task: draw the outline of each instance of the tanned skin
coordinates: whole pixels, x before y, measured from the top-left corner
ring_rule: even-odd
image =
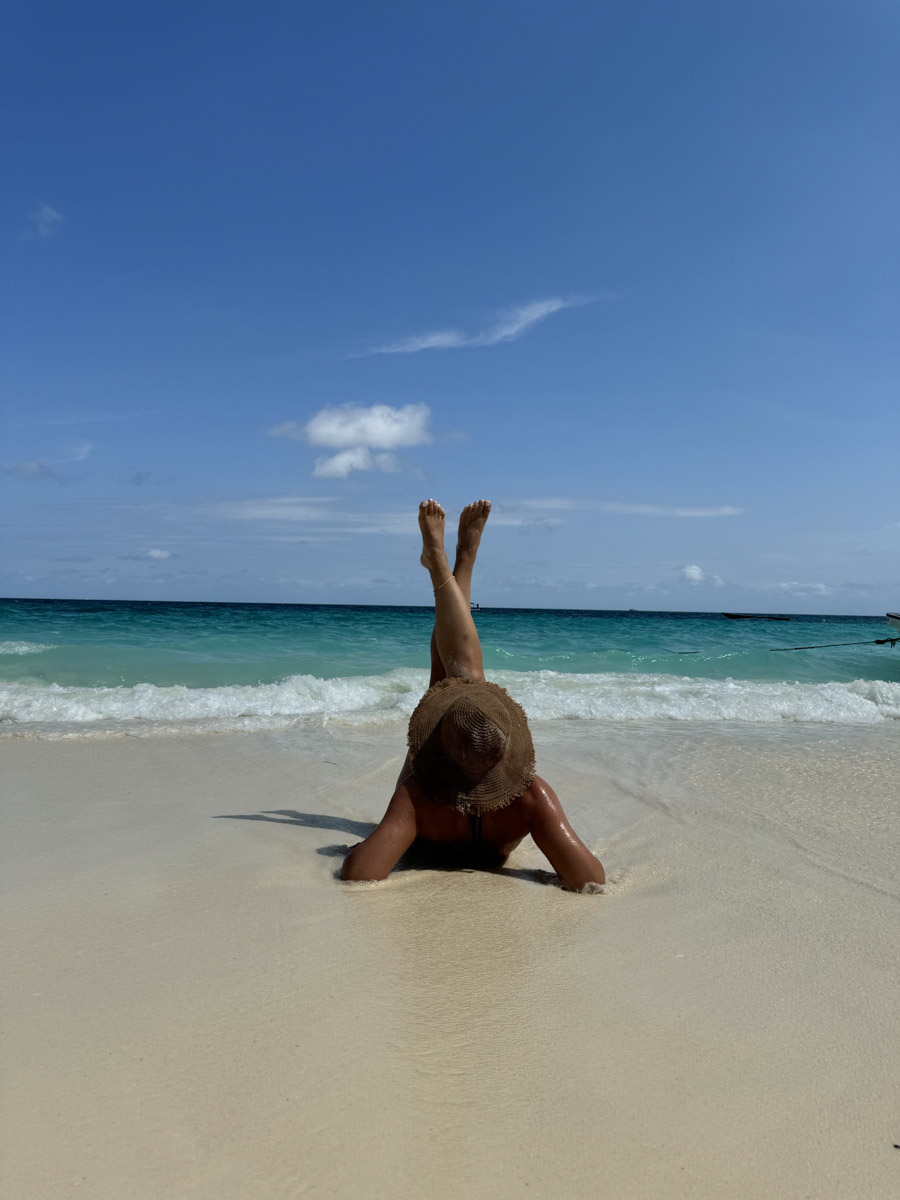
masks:
[[[452,572],[444,547],[445,511],[432,499],[421,503],[418,518],[423,539],[422,564],[429,572],[435,592],[435,623],[431,641],[431,685],[448,676],[484,681],[482,653],[470,606],[472,572],[482,534],[490,512],[490,501],[480,500],[465,507],[460,518],[455,561]],[[451,852],[464,861],[473,848],[469,815],[433,801],[414,778],[407,758],[384,816],[374,832],[351,850],[344,861],[341,874],[344,880],[384,880],[417,838],[436,852]],[[554,790],[537,775],[526,791],[509,805],[483,814],[481,826],[481,855],[488,851],[498,866],[529,833],[569,890],[595,892],[606,881],[602,865],[571,828]]]

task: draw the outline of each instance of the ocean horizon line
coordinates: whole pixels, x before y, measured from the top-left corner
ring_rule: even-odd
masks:
[[[154,598],[18,596],[0,596],[0,604],[13,603],[164,605],[190,607],[304,608],[309,609],[343,608],[361,610],[379,609],[420,611],[433,609],[433,605],[369,603],[336,601],[195,600]],[[483,612],[490,611],[502,612],[631,614],[693,616],[709,618],[727,617],[727,610],[660,608],[595,608],[482,604],[473,601],[473,611]],[[740,616],[838,620],[857,619],[870,620],[884,618],[889,610],[885,608],[879,611],[864,613],[844,613],[783,610],[741,610]]]

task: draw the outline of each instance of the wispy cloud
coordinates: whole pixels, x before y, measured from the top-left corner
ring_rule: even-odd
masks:
[[[31,459],[12,463],[0,464],[0,474],[8,478],[15,478],[32,481],[45,480],[54,480],[58,482],[64,482],[65,478],[61,473],[55,470],[47,463],[41,460]]]
[[[139,411],[120,413],[104,413],[41,418],[15,423],[15,428],[52,427],[123,421],[148,416],[159,415],[163,410],[143,410]]]
[[[831,586],[818,582],[809,583],[794,581],[776,583],[775,589],[795,596],[814,595],[829,595],[833,590]]]
[[[682,517],[695,518],[728,517],[742,514],[745,510],[734,506],[697,507],[691,506],[668,506],[615,501],[606,502],[562,497],[547,497],[522,499],[498,504],[495,508],[494,523],[519,526],[561,524],[565,513],[577,510],[586,511],[599,511],[614,514],[648,517]]]
[[[454,328],[428,332],[407,337],[395,342],[373,347],[363,352],[363,356],[385,354],[412,354],[427,350],[443,350],[459,348],[491,346],[516,340],[551,315],[567,308],[578,307],[594,302],[592,297],[551,297],[510,307],[502,311],[481,331],[470,333]]]
[[[152,471],[144,469],[138,469],[130,472],[121,477],[121,481],[130,486],[142,488],[151,484],[155,486],[165,486],[175,484],[175,476],[168,474],[160,475]]]
[[[579,502],[575,499],[563,497],[545,497],[541,498],[528,498],[518,501],[520,507],[527,510],[552,511],[560,511],[569,510],[579,507]]]
[[[830,416],[819,411],[809,412],[775,401],[759,401],[755,407],[768,420],[776,419],[786,423],[818,428],[851,431],[867,431],[884,428],[875,421],[861,421]],[[859,411],[872,411],[864,406]]]
[[[729,506],[702,507],[672,506],[638,504],[623,502],[600,502],[597,507],[603,512],[651,517],[687,517],[694,518],[729,517],[742,514],[745,510],[739,507]]]
[[[416,510],[377,512],[349,512],[332,509],[333,498],[294,496],[289,495],[210,503],[196,507],[192,511],[200,517],[264,524],[277,531],[279,526],[308,526],[317,534],[341,535],[371,533],[419,535]]]
[[[429,430],[430,410],[426,404],[412,404],[397,408],[386,405],[362,406],[348,405],[323,408],[304,424],[294,421],[288,421],[266,430],[268,436],[279,437],[338,450],[337,454],[317,458],[313,472],[314,476],[324,478],[346,478],[354,471],[372,471],[397,472],[401,465],[392,450],[430,443],[433,439]]]
[[[327,497],[288,496],[254,498],[243,500],[213,502],[198,506],[195,510],[199,515],[245,521],[250,520],[298,522],[315,522],[327,519],[329,512],[327,506],[332,500]]]
[[[159,548],[152,548],[145,551],[134,553],[118,555],[117,557],[122,560],[137,561],[168,561],[179,556],[171,550]]]
[[[571,510],[579,506],[576,501],[565,498],[550,498],[530,498],[514,501],[500,502],[494,505],[491,516],[492,524],[496,526],[517,527],[523,530],[548,530],[564,523],[560,514]]]
[[[32,225],[33,235],[41,238],[50,236],[55,232],[64,219],[63,214],[48,204],[42,204],[27,214],[27,218]]]
[[[12,463],[0,464],[0,476],[32,481],[50,480],[60,483],[68,483],[79,477],[70,475],[55,468],[62,464],[82,462],[88,458],[93,448],[91,443],[77,443],[62,458],[42,459],[27,459]]]

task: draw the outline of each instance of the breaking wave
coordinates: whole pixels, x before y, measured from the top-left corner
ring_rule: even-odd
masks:
[[[0,733],[49,737],[277,729],[312,720],[318,723],[377,724],[406,722],[428,683],[425,671],[400,668],[386,674],[327,679],[297,674],[278,683],[210,688],[165,687],[144,683],[129,687],[66,687],[55,684],[16,683],[0,685]],[[522,672],[491,672],[491,679],[507,688],[533,720],[594,719],[619,722],[655,719],[682,721],[800,722],[858,724],[900,719],[900,683],[862,680],[816,684],[772,681],[717,680],[658,674],[564,674],[552,671]]]

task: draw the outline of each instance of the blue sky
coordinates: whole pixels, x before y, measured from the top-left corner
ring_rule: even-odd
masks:
[[[3,320],[0,595],[426,604],[431,592],[417,560],[415,505],[432,495],[454,516],[468,500],[487,495],[495,504],[473,593],[483,605],[875,613],[900,606],[897,368],[898,282],[897,58],[900,10],[889,1],[494,3],[46,3],[14,3],[4,48]]]

